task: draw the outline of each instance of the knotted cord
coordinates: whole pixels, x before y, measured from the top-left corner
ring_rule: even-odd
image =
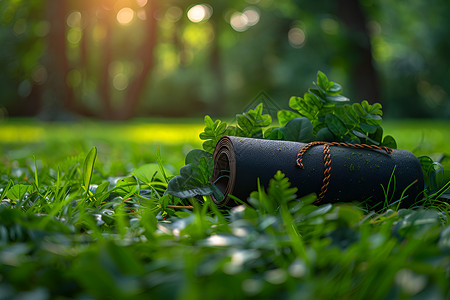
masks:
[[[323,149],[324,157],[324,175],[321,190],[316,201],[316,204],[322,201],[327,191],[330,182],[331,174],[331,159],[330,146],[345,147],[360,149],[374,150],[380,150],[384,151],[388,154],[393,154],[393,149],[387,147],[374,145],[360,144],[352,144],[340,142],[327,142],[317,141],[306,144],[298,153],[296,162],[299,167],[303,169],[304,167],[302,160],[303,160],[303,155],[312,147],[319,145],[324,145]]]

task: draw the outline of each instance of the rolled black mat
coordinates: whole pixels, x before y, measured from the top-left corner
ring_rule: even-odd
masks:
[[[221,206],[225,205],[232,206],[236,204],[229,196],[230,194],[245,202],[251,192],[257,190],[258,177],[262,186],[267,186],[270,180],[279,169],[290,179],[291,185],[298,188],[297,196],[301,197],[313,193],[319,194],[320,203],[353,202],[365,202],[372,206],[387,200],[390,204],[401,199],[400,206],[407,207],[413,204],[424,189],[424,180],[421,166],[415,155],[408,151],[399,149],[378,149],[354,148],[350,145],[338,145],[326,144],[314,145],[297,142],[259,139],[225,136],[218,143],[213,154],[214,170],[210,182],[214,183],[226,197],[221,202],[212,197],[216,204]],[[324,147],[328,149],[328,158],[325,158]],[[299,152],[306,146],[304,153],[298,157]],[[298,165],[298,158],[302,164],[303,168]],[[323,179],[328,176],[328,181]]]

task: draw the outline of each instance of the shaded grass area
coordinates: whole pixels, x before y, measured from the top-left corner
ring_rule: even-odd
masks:
[[[278,173],[269,185],[252,194],[249,205],[222,211],[211,205],[211,198],[191,199],[192,209],[173,209],[167,206],[171,200],[163,194],[168,182],[161,170],[168,176],[177,174],[188,151],[201,145],[198,134],[204,126],[191,121],[176,124],[140,122],[133,124],[98,123],[60,124],[44,124],[20,121],[0,124],[1,153],[0,174],[0,289],[4,298],[57,299],[147,299],[151,297],[170,299],[408,299],[448,299],[450,295],[450,210],[448,206],[395,210],[365,211],[357,205],[345,204],[313,206],[314,196],[297,200],[287,178]],[[450,153],[446,134],[450,124],[443,122],[385,122],[385,133],[393,135],[401,148],[412,150],[415,154]],[[96,157],[89,150],[94,146],[99,150]]]

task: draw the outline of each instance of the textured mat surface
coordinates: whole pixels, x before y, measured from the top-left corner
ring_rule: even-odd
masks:
[[[297,164],[298,154],[307,144],[297,142],[231,137],[226,136],[221,139],[217,145],[214,154],[214,171],[210,181],[215,183],[218,188],[226,195],[232,194],[241,200],[245,201],[251,192],[257,190],[258,178],[262,186],[266,186],[275,173],[280,170],[289,178],[292,185],[298,188],[297,193],[299,197],[313,193],[319,194],[323,191],[324,178],[328,172],[328,184],[322,198],[318,204],[327,203],[362,201],[366,201],[371,205],[385,201],[394,202],[402,198],[401,206],[410,206],[424,189],[424,181],[421,166],[415,155],[408,151],[395,148],[390,154],[383,150],[363,149],[358,149],[342,146],[329,146],[329,153],[328,166],[324,157],[324,145],[317,145],[310,148],[302,155],[303,169]],[[227,196],[224,201],[215,202],[219,205],[233,205],[233,201]]]

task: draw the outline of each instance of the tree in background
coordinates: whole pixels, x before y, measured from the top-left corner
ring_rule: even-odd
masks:
[[[124,120],[136,116],[181,116],[211,114],[233,114],[263,92],[281,105],[285,105],[291,95],[297,95],[312,85],[308,80],[320,69],[350,89],[344,93],[354,99],[382,102],[387,105],[386,113],[395,116],[450,116],[449,85],[445,79],[449,68],[446,56],[450,49],[447,37],[450,27],[444,13],[449,10],[445,0],[432,0],[432,6],[416,0],[406,4],[388,0],[315,1],[297,0],[280,1],[262,0],[206,0],[199,2],[188,0],[98,0],[17,0],[0,2],[0,64],[4,71],[0,76],[0,106],[6,107],[10,115],[31,115],[39,112],[44,119],[67,118],[65,112],[108,119]]]
[[[52,71],[53,81],[49,81],[49,85],[55,94],[50,96],[56,102],[63,100],[65,110],[88,115],[93,115],[106,119],[127,119],[133,116],[148,76],[153,66],[158,27],[156,16],[159,4],[155,1],[90,1],[74,1],[46,0],[46,7],[50,30],[48,37],[47,63],[48,69]],[[121,26],[129,26],[133,20],[139,23],[133,31],[138,29],[139,42],[130,37],[129,33],[121,32]],[[101,108],[96,110],[84,100],[91,99],[96,105],[101,104]],[[124,92],[112,94],[113,89]],[[134,70],[126,72],[126,67]]]

